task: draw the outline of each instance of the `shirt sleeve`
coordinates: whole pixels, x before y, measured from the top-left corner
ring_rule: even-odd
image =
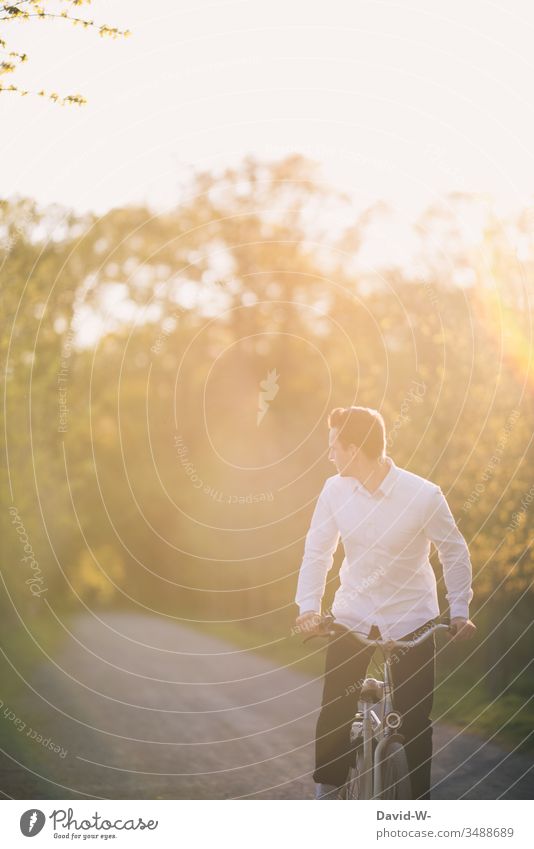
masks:
[[[321,613],[321,603],[325,588],[327,574],[333,563],[333,557],[339,543],[340,533],[328,497],[328,479],[318,498],[305,541],[303,560],[300,569],[295,600],[299,608],[301,614],[307,611]]]
[[[438,556],[443,569],[444,578],[447,591],[446,595],[449,605],[451,619],[455,617],[469,618],[469,604],[473,597],[473,591],[471,587],[472,577],[472,568],[467,543],[458,528],[441,488],[437,486],[430,495],[425,531],[428,539],[434,543],[438,552]]]

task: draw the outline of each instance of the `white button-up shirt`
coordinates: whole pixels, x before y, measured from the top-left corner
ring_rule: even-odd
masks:
[[[320,612],[328,572],[341,537],[346,552],[340,571],[340,585],[331,608],[336,620],[350,628],[367,633],[373,624],[377,625],[383,638],[399,639],[439,614],[436,580],[429,558],[432,541],[436,547],[443,571],[451,617],[469,617],[469,603],[474,595],[471,587],[472,569],[467,545],[456,524],[441,488],[432,482],[396,465],[388,456],[389,471],[378,488],[372,494],[354,477],[337,474],[327,479],[317,501],[305,543],[296,596],[300,612]]]

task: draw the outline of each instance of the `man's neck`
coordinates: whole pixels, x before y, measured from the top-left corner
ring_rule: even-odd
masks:
[[[346,473],[348,476],[355,477],[370,493],[374,493],[378,488],[387,475],[391,467],[390,461],[385,458],[383,462],[377,461],[376,463],[362,471],[361,469],[355,470],[348,469]]]

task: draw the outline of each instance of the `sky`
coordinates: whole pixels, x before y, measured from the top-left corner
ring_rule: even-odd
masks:
[[[493,2],[478,0],[409,0],[403,3],[374,0],[170,0],[97,0],[80,11],[99,22],[133,30],[129,40],[108,40],[61,20],[5,25],[0,33],[13,49],[24,49],[31,58],[15,79],[21,86],[84,94],[90,102],[84,107],[60,107],[42,100],[0,93],[0,196],[25,195],[101,214],[111,207],[139,201],[162,207],[179,203],[184,181],[192,169],[221,167],[249,153],[270,159],[298,151],[322,163],[325,178],[349,191],[362,207],[383,198],[408,218],[450,190],[490,193],[504,209],[531,204],[534,197],[534,157],[533,82],[534,4],[520,0]]]

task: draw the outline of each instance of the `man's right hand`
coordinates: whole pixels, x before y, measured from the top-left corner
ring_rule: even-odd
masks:
[[[295,626],[295,633],[301,633],[305,636],[310,636],[320,631],[321,627],[322,619],[321,615],[315,612],[304,612],[296,619]]]

